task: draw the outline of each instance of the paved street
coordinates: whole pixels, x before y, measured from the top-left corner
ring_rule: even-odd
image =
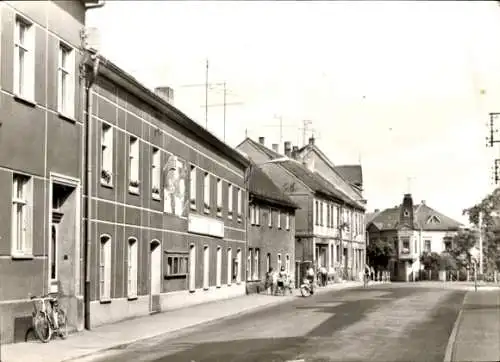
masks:
[[[378,285],[366,289],[360,288],[329,292],[309,298],[297,298],[288,303],[259,310],[255,312],[140,342],[85,359],[99,362],[110,361],[163,361],[167,362],[206,361],[291,361],[295,360],[316,361],[358,361],[362,360],[387,361],[443,361],[447,344],[464,297],[465,291],[403,287],[394,288],[390,285]]]

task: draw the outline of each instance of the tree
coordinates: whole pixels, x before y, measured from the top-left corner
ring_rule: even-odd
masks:
[[[435,252],[425,252],[421,255],[420,260],[421,264],[424,266],[424,270],[429,271],[438,271],[440,268],[441,258],[439,254]]]
[[[367,247],[367,255],[369,259],[372,266],[377,270],[386,270],[388,266],[389,261],[395,254],[394,245],[385,240],[378,239],[374,241],[369,243]]]
[[[470,230],[465,230],[460,232],[453,238],[452,248],[449,252],[449,255],[455,259],[457,266],[461,268],[465,267],[469,265],[471,260],[470,249],[476,245],[478,241],[478,236],[477,232]]]
[[[500,188],[496,188],[492,193],[488,195],[479,203],[463,211],[463,214],[468,216],[470,223],[476,225],[474,226],[479,227],[479,216],[482,212],[482,225],[481,230],[483,233],[483,257],[485,260],[486,270],[500,270],[500,219],[499,215],[500,207]]]

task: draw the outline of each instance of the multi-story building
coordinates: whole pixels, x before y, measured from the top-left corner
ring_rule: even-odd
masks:
[[[401,205],[383,210],[377,210],[373,213],[367,215],[367,230],[370,242],[381,240],[394,244],[395,256],[388,266],[392,279],[396,281],[408,281],[413,279],[423,267],[420,262],[420,256],[425,252],[432,252],[441,253],[452,247],[452,240],[463,227],[463,225],[428,206],[424,201],[417,205],[413,205],[413,200],[411,194],[405,194]]]
[[[288,159],[281,162],[266,162],[270,160],[277,160],[284,157],[276,151],[276,146],[273,151],[264,145],[264,140],[261,136],[259,143],[247,138],[237,147],[258,163],[263,163],[262,168],[277,185],[301,208],[296,211],[296,247],[295,251],[297,263],[312,262],[317,266],[325,266],[331,273],[343,278],[356,278],[364,266],[365,252],[363,243],[356,244],[352,242],[353,235],[363,234],[363,225],[361,216],[364,211],[363,206],[343,193],[320,174],[308,168],[306,163],[297,159],[291,152],[290,144],[285,142],[285,155]]]
[[[272,268],[279,271],[282,266],[293,279],[295,275],[295,211],[298,206],[262,171],[258,165],[252,165],[249,170],[249,191],[248,236],[248,247],[246,267],[247,285],[247,293],[263,291],[266,273]]]
[[[58,292],[68,313],[69,323],[73,328],[83,328],[82,312],[83,304],[80,263],[81,174],[83,167],[83,139],[84,127],[82,117],[83,84],[80,80],[79,66],[82,60],[81,39],[87,7],[98,5],[96,1],[1,1],[0,6],[0,89],[0,192],[4,201],[0,207],[0,306],[2,342],[22,341],[31,323],[32,307],[29,296],[50,292]]]
[[[205,301],[245,294],[244,263],[246,259],[246,193],[244,175],[249,162],[244,156],[224,143],[170,104],[162,89],[156,94],[147,89],[132,77],[106,59],[97,56],[98,66],[92,60],[88,62],[89,71],[97,69],[95,81],[90,91],[90,146],[88,162],[90,184],[85,184],[85,194],[91,194],[88,219],[90,223],[86,241],[89,245],[88,276],[90,325],[95,326],[135,316],[162,311]]]

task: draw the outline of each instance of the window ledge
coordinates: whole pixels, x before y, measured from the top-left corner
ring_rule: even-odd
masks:
[[[227,286],[230,287],[232,286],[232,283],[228,283]]]
[[[18,94],[14,94],[14,98],[15,100],[24,104],[32,107],[36,107],[37,103],[35,101],[28,98],[24,96]]]
[[[104,186],[102,187],[113,189],[113,187],[114,187],[112,182],[109,182],[109,183],[101,179],[101,186]]]
[[[216,288],[219,289],[221,288],[221,285],[217,285]]]
[[[129,192],[129,194],[138,195],[140,195],[139,188],[137,187],[129,186],[128,190]]]
[[[105,300],[100,300],[100,304],[111,304],[111,299],[103,299]]]
[[[74,116],[71,116],[66,114],[62,112],[58,112],[58,114],[59,118],[63,119],[67,121],[69,121],[73,123],[76,123],[76,120]]]
[[[138,300],[138,296],[130,296],[126,298],[128,299],[126,300],[130,301],[133,301]]]
[[[158,194],[152,194],[152,199],[156,201],[161,201],[160,195]]]
[[[34,259],[34,256],[31,254],[19,254],[13,253],[12,255],[12,259],[15,260],[30,260]]]
[[[189,290],[189,293],[195,293],[196,290]]]
[[[210,289],[208,287],[204,287],[203,289],[204,291],[208,291]]]
[[[187,274],[182,274],[168,275],[164,275],[164,280],[173,279],[182,279],[186,278],[188,274],[186,273]]]

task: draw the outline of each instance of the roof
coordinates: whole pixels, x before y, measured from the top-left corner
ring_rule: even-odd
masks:
[[[362,169],[361,165],[339,165],[341,166],[336,166],[334,167],[337,172],[338,173],[347,181],[354,185],[359,186],[357,185],[361,186],[363,183]]]
[[[440,231],[457,230],[461,228],[462,224],[450,218],[430,207],[424,204],[413,205],[414,221],[413,228],[425,231]],[[366,220],[367,224],[372,224],[380,230],[396,230],[400,224],[401,206],[396,206],[398,207],[389,208],[379,212],[367,214]],[[438,222],[432,222],[431,218],[437,218]]]
[[[250,162],[247,158],[211,133],[178,109],[166,101],[139,82],[139,81],[112,62],[99,54],[99,74],[109,79],[158,111],[170,121],[175,123],[190,133],[193,138],[197,139],[198,142],[208,144],[221,154],[232,160],[244,168],[249,166]],[[87,65],[93,66],[91,59],[93,52],[87,50],[87,54],[92,55],[87,57]],[[159,120],[166,123],[164,118]]]
[[[248,142],[250,143],[264,153],[269,157],[273,159],[282,157],[285,156],[281,154],[276,152],[271,149],[260,143],[255,141],[248,137],[246,137],[239,145],[234,148],[238,149],[243,143]]]
[[[286,169],[315,192],[323,195],[327,197],[331,197],[356,208],[364,210],[364,207],[351,200],[339,190],[317,173],[313,173],[306,167],[300,163],[292,160],[288,161],[284,161],[279,164]]]
[[[249,179],[249,187],[250,195],[274,204],[296,209],[300,207],[294,203],[271,179],[260,167],[254,165],[250,168]]]

